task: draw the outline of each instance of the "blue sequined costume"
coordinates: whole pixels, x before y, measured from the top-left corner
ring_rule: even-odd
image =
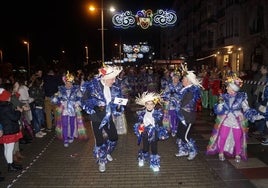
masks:
[[[155,110],[157,109],[155,109],[150,112],[145,109],[144,110],[138,111],[137,112],[138,121],[134,125],[134,132],[135,134],[138,138],[138,146],[142,140],[143,144],[143,149],[139,150],[138,153],[138,160],[150,161],[150,167],[153,169],[156,165],[159,169],[160,165],[160,157],[158,154],[157,148],[157,144],[158,140],[163,140],[168,138],[168,132],[162,125],[163,113],[161,109]],[[152,118],[148,121],[151,121],[151,123],[145,122],[145,118],[149,113]],[[149,154],[149,147],[151,147],[151,154]],[[144,127],[141,133],[141,126],[144,125]]]
[[[91,120],[96,142],[95,146],[93,150],[93,154],[98,162],[107,163],[107,154],[109,154],[113,151],[116,146],[118,138],[117,130],[116,129],[114,123],[112,119],[112,115],[118,116],[123,112],[124,108],[123,106],[119,106],[113,103],[116,97],[122,98],[121,89],[113,84],[110,88],[111,96],[111,102],[108,104],[106,104],[106,100],[105,98],[103,89],[104,87],[101,81],[100,77],[96,77],[91,80],[84,83],[82,86],[83,97],[82,102],[82,107],[89,116]],[[107,138],[104,138],[103,134],[104,130],[107,134]]]
[[[196,119],[196,104],[198,99],[200,99],[200,89],[198,86],[194,85],[190,85],[183,88],[182,88],[177,96],[176,100],[172,101],[174,106],[176,106],[176,111],[179,121],[177,134],[178,140],[177,138],[178,154],[175,155],[179,157],[182,156],[188,156],[188,160],[191,160],[196,156],[197,152],[197,148],[194,139],[189,137],[189,132]]]
[[[247,160],[247,138],[248,124],[247,120],[254,122],[259,114],[256,110],[249,107],[247,100],[247,94],[244,92],[236,92],[238,93],[234,96],[227,93],[221,95],[221,97],[223,102],[215,104],[214,108],[214,112],[217,114],[216,123],[212,132],[209,143],[207,149],[207,153],[212,155],[220,152],[220,141],[221,137],[223,137],[225,133],[220,132],[222,126],[226,126],[231,130],[227,133],[228,135],[223,147],[224,149],[224,154],[232,157],[236,155],[240,155],[243,160]],[[235,148],[235,141],[232,129],[238,130],[240,129],[242,133],[240,146],[241,150],[238,154]]]

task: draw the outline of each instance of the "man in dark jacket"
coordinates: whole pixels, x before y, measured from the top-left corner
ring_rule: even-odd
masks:
[[[44,76],[44,86],[43,84],[45,95],[45,99],[44,104],[45,110],[45,114],[47,129],[49,131],[51,131],[52,127],[52,116],[55,112],[55,105],[51,103],[51,98],[58,90],[58,86],[63,85],[63,81],[62,81],[60,76],[56,75],[53,69],[50,69],[47,75]]]

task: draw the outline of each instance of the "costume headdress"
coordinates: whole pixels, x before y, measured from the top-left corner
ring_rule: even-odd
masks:
[[[99,69],[99,75],[100,75],[102,79],[109,79],[114,78],[122,71],[122,67],[116,66],[103,66],[103,67]]]
[[[63,81],[65,82],[69,82],[73,83],[74,81],[74,76],[70,73],[69,72],[68,70],[65,76],[63,76]]]
[[[234,72],[233,74],[225,78],[227,79],[225,81],[226,85],[227,85],[232,88],[235,92],[239,91],[239,90],[242,86],[243,85],[243,81],[238,77],[237,76]]]
[[[162,99],[160,94],[152,92],[143,92],[141,96],[140,93],[138,97],[137,96],[135,100],[136,104],[138,104],[144,106],[145,106],[145,103],[149,101],[153,101],[154,104],[158,104],[157,103],[161,104]]]
[[[185,76],[192,84],[202,88],[202,86],[200,82],[197,78],[195,74],[194,75],[194,71],[190,70],[192,71],[188,71],[187,64],[185,63],[186,64],[181,64],[182,74],[182,76]]]
[[[176,76],[180,78],[181,76],[181,75],[180,71],[176,68],[173,72],[172,71],[170,75],[172,78]]]
[[[11,93],[6,90],[2,88],[0,88],[0,101],[9,101],[7,100],[11,97]]]

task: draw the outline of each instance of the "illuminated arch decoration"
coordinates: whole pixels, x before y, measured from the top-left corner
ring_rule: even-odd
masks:
[[[128,11],[124,12],[116,14],[112,17],[112,21],[115,27],[120,28],[126,29],[130,27],[134,27],[135,25],[135,17],[132,13],[131,11]]]
[[[123,51],[126,55],[125,59],[124,57],[124,62],[136,62],[137,59],[143,59],[145,54],[149,53],[150,49],[150,45],[149,47],[147,43],[142,43],[144,44],[137,44],[133,45],[123,44]]]
[[[160,9],[155,12],[155,13],[150,9],[146,10],[143,10],[137,11],[136,15],[133,15],[131,11],[127,11],[119,13],[117,13],[112,17],[112,21],[115,27],[118,28],[127,29],[136,25],[142,28],[143,29],[148,29],[151,25],[163,27],[173,26],[176,22],[177,20],[177,16],[175,11],[171,10],[164,10]]]
[[[157,12],[154,16],[153,20],[155,25],[158,25],[162,27],[172,26],[176,23],[177,19],[176,12],[174,11],[166,11],[159,9],[161,10],[157,10]]]
[[[153,16],[153,11],[150,9],[146,10],[142,10],[137,12],[135,16],[136,17],[137,25],[139,25],[142,29],[146,29],[150,27],[151,25],[152,27],[153,18],[154,14]]]

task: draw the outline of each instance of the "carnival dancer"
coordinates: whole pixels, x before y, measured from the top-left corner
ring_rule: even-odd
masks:
[[[88,138],[86,132],[82,118],[81,107],[80,109],[81,103],[82,93],[79,85],[73,85],[74,80],[74,76],[67,71],[67,74],[62,78],[65,84],[58,87],[58,92],[52,97],[51,102],[57,105],[55,117],[56,121],[56,134],[58,138],[63,139],[64,147],[68,147],[71,142],[72,144],[75,138],[84,139]]]
[[[247,160],[247,153],[246,149],[247,145],[247,133],[248,129],[247,124],[247,120],[253,122],[264,118],[264,116],[260,115],[256,110],[249,107],[247,99],[247,94],[244,92],[238,92],[244,82],[234,74],[226,78],[227,93],[222,94],[219,101],[214,107],[214,111],[217,115],[216,119],[216,123],[212,132],[209,143],[207,147],[207,154],[211,155],[219,153],[219,161],[225,161],[225,155],[232,157],[235,157],[235,161],[238,163],[242,160]]]
[[[177,135],[177,141],[178,153],[175,154],[176,157],[188,156],[187,160],[192,160],[196,157],[197,153],[197,149],[195,141],[189,134],[192,127],[195,122],[196,118],[196,104],[200,97],[200,88],[202,87],[199,81],[193,71],[188,71],[186,64],[182,66],[182,75],[183,77],[182,82],[183,88],[181,89],[177,99],[173,105],[176,106],[176,110],[178,117],[179,121]]]
[[[107,161],[112,161],[113,159],[111,155],[117,144],[118,138],[117,130],[113,121],[113,116],[119,115],[123,112],[124,108],[121,104],[116,102],[118,98],[122,98],[121,88],[116,86],[114,83],[117,75],[121,72],[122,68],[117,66],[104,66],[99,69],[99,75],[95,76],[92,80],[85,82],[82,87],[83,95],[82,106],[83,108],[89,116],[92,123],[92,126],[95,138],[95,145],[93,149],[93,153],[99,166],[99,172],[106,172],[106,165]],[[107,134],[103,134],[104,131]],[[107,137],[103,136],[106,135]]]
[[[137,111],[138,121],[134,126],[134,132],[138,137],[138,146],[142,140],[143,148],[139,150],[138,155],[138,165],[143,167],[146,160],[149,160],[150,167],[154,172],[158,172],[160,169],[160,157],[158,153],[158,148],[157,144],[160,139],[168,139],[168,132],[162,125],[163,113],[161,108],[157,109],[155,107],[157,103],[161,103],[161,95],[153,92],[145,92],[135,100],[136,103],[145,107],[143,110]],[[148,152],[151,148],[151,154]]]
[[[181,75],[179,71],[176,70],[171,73],[172,81],[168,83],[168,84],[163,92],[162,97],[164,99],[164,103],[168,103],[168,110],[169,130],[173,138],[174,136],[175,138],[178,128],[178,117],[176,114],[176,107],[172,102],[176,97],[179,93],[183,86],[182,87],[182,82],[180,81]]]

